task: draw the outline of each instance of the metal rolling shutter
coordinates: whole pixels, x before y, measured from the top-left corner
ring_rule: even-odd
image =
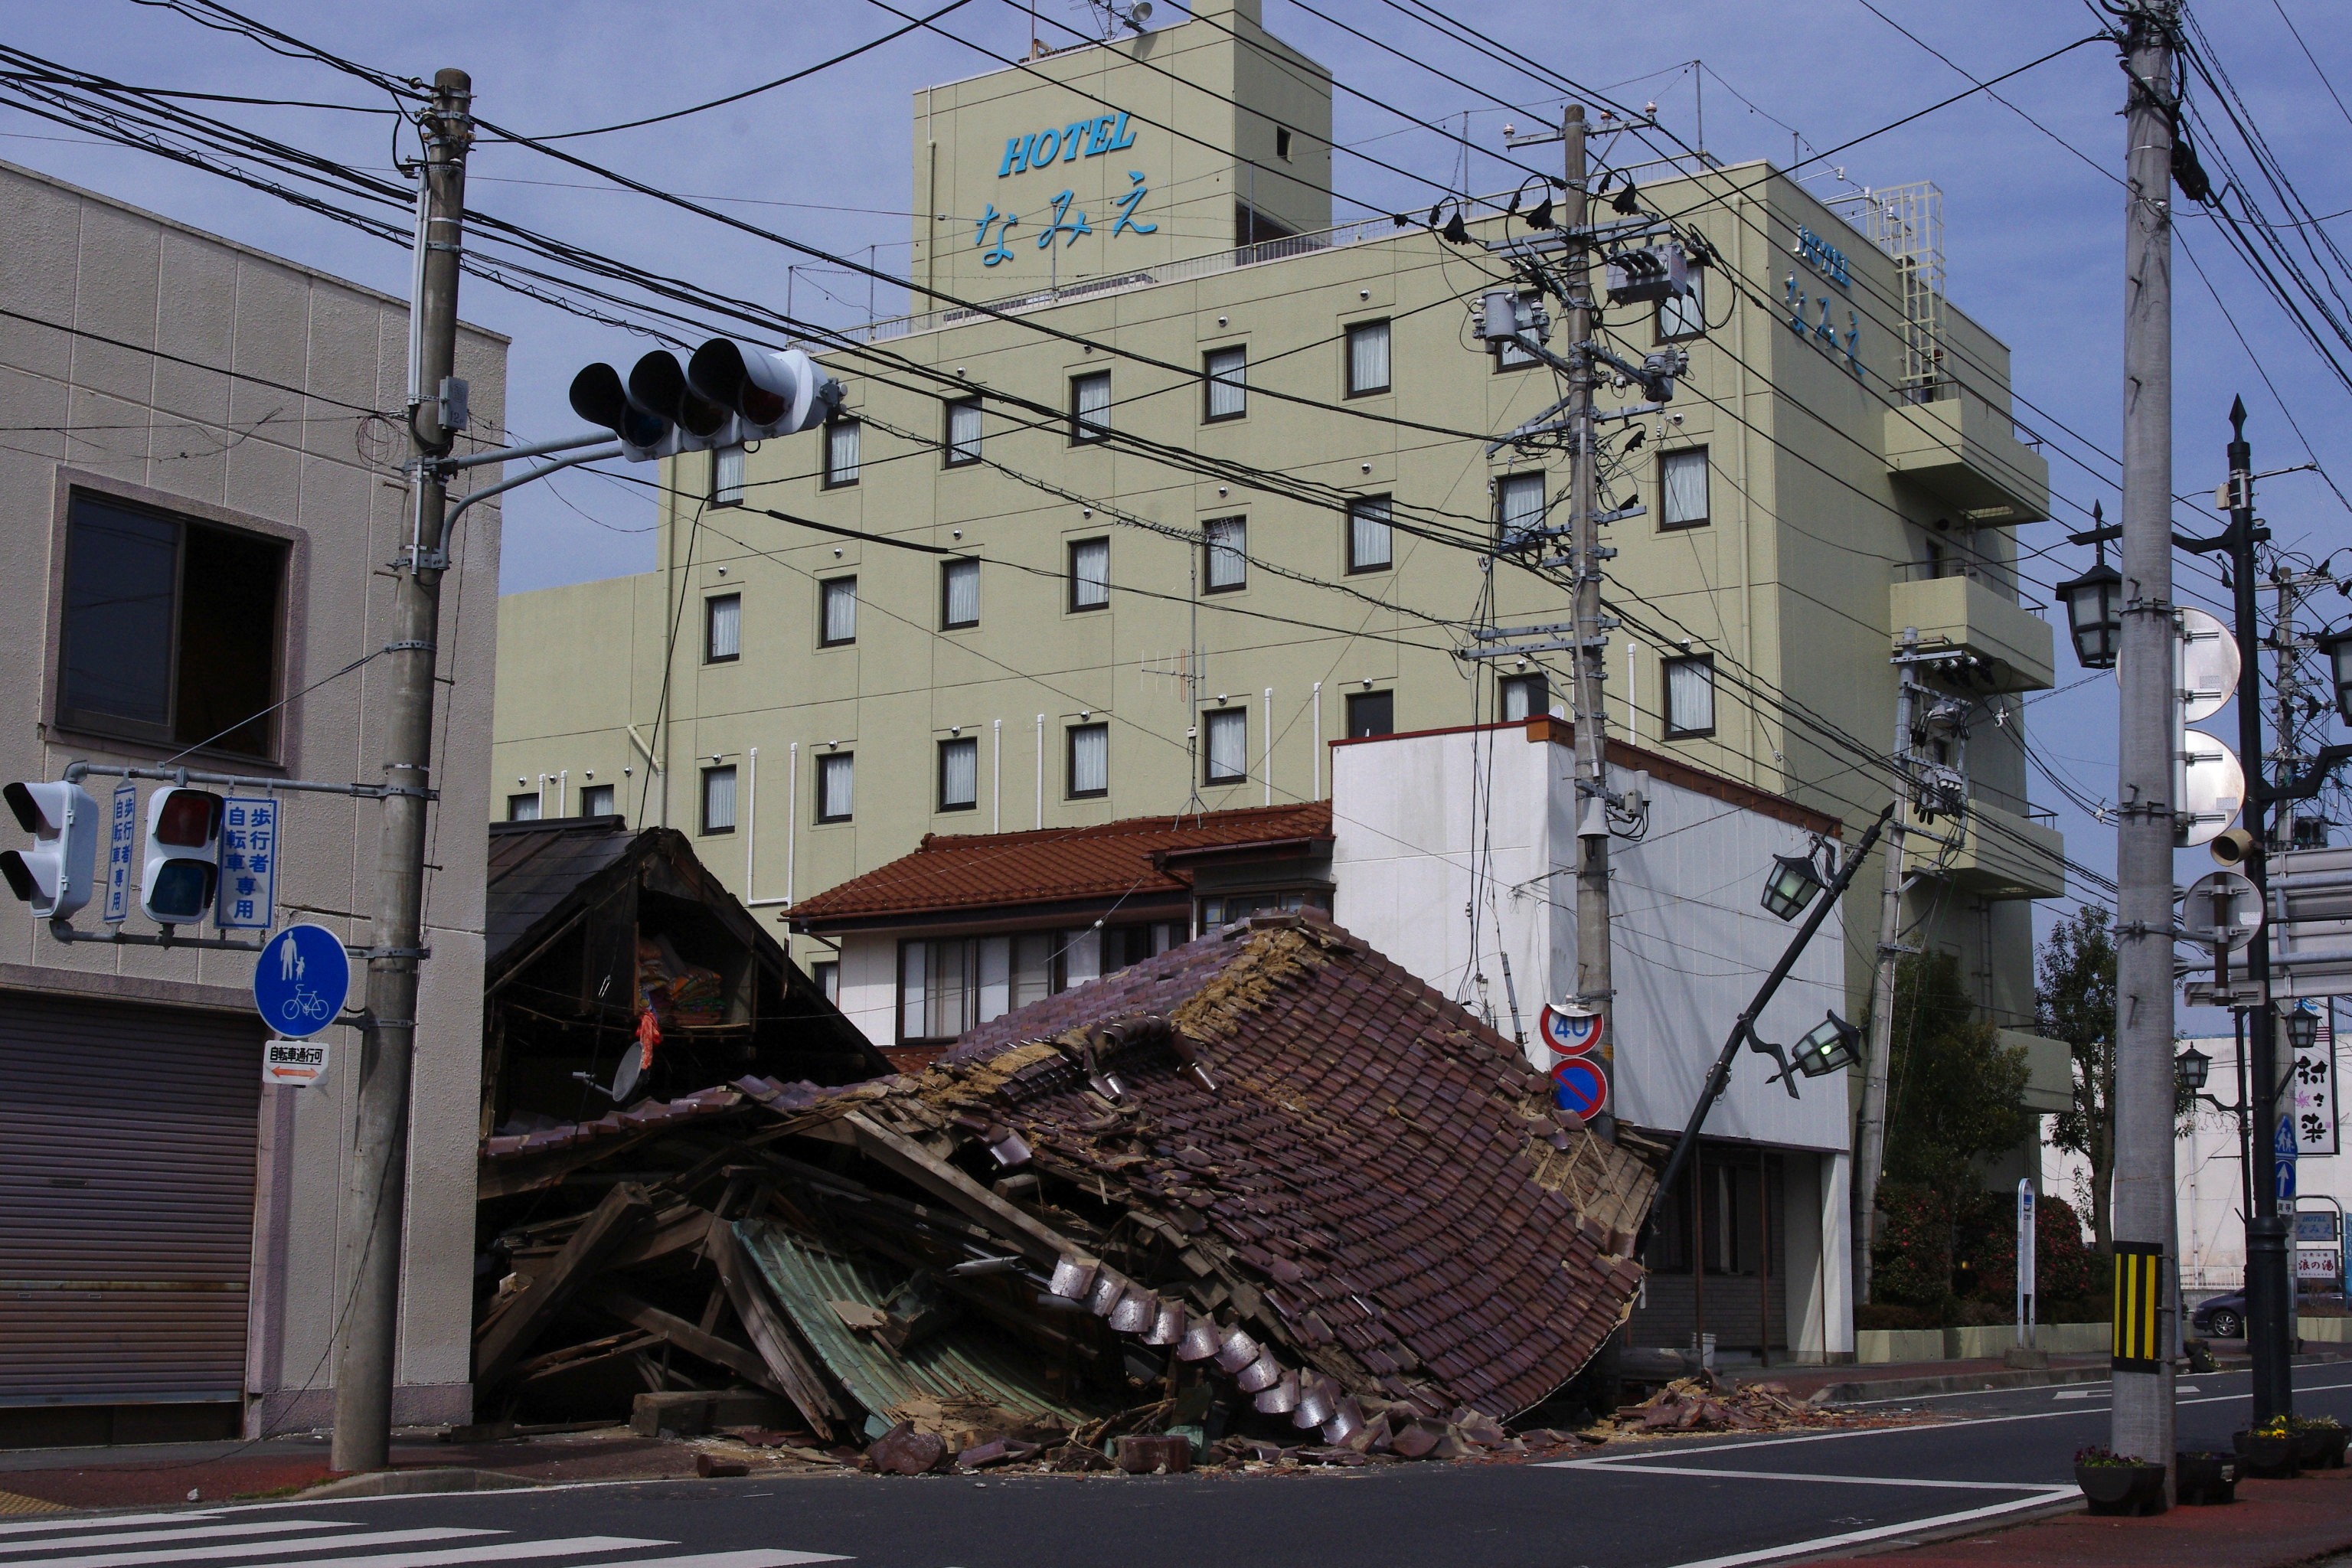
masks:
[[[16,993],[0,995],[0,1406],[237,1400],[242,1396],[259,1098],[258,1022],[215,1015]]]

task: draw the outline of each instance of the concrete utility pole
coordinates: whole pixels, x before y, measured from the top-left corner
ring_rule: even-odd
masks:
[[[1610,832],[1607,819],[1606,723],[1603,691],[1606,639],[1601,611],[1602,568],[1595,501],[1598,434],[1593,418],[1594,373],[1591,248],[1579,242],[1569,248],[1567,262],[1567,336],[1571,363],[1566,415],[1570,445],[1570,519],[1573,592],[1572,710],[1578,784],[1577,984],[1579,1000],[1600,1014],[1603,1032],[1595,1051],[1610,1079],[1610,1102],[1605,1129],[1613,1126],[1616,1087],[1609,871]],[[1572,102],[1564,116],[1564,225],[1572,236],[1590,224],[1586,110]]]
[[[2166,1322],[2178,1259],[2174,1194],[2174,924],[2176,618],[2172,584],[2171,157],[2178,0],[2137,0],[2126,20],[2125,54],[2128,86],[2119,690],[2116,1119],[2113,1210],[2118,1278],[2111,1448],[2168,1468],[2168,1501],[2175,1451],[2173,1325]]]
[[[447,563],[444,551],[446,480],[432,463],[453,445],[441,393],[453,374],[466,159],[472,137],[470,78],[463,71],[445,68],[435,77],[433,105],[419,121],[425,153],[412,342],[410,426],[415,455],[413,538],[396,565],[391,637],[383,654],[389,665],[389,710],[383,723],[385,798],[380,821],[376,897],[351,1169],[340,1216],[352,1290],[336,1368],[332,1468],[341,1471],[373,1470],[387,1466],[395,1370],[411,1080],[422,942],[422,905],[441,582]]]
[[[1851,1196],[1853,1299],[1857,1304],[1870,1300],[1875,1226],[1875,1198],[1883,1171],[1889,1086],[1894,997],[1900,957],[1901,912],[1906,874],[1906,840],[1910,789],[1915,681],[1907,657],[1916,654],[1917,632],[1906,628],[1903,653],[1895,661],[1898,681],[1893,753],[1895,794],[1883,869],[1881,918],[1860,1123],[1857,1131]]]

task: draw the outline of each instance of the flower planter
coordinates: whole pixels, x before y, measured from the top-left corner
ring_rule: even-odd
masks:
[[[2234,1488],[2243,1467],[2238,1457],[2212,1452],[2179,1452],[2176,1462],[2176,1495],[2182,1505],[2210,1505],[2234,1502]]]
[[[2314,1469],[2325,1468],[2332,1436],[2330,1429],[2320,1426],[2297,1426],[2290,1428],[2289,1441],[2293,1444],[2295,1463],[2299,1469]]]
[[[2165,1468],[2162,1465],[2144,1464],[2076,1464],[2074,1474],[2093,1514],[2134,1516],[2164,1511]]]
[[[2242,1430],[2232,1435],[2236,1450],[2245,1464],[2247,1475],[2268,1479],[2283,1479],[2299,1474],[2295,1458],[2295,1442],[2291,1436],[2257,1436],[2248,1430]]]

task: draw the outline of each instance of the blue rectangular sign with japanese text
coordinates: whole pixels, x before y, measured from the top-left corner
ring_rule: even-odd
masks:
[[[279,803],[270,797],[230,797],[223,802],[218,894],[215,921],[220,928],[267,930],[273,924],[278,852]]]
[[[112,795],[107,847],[107,879],[101,921],[120,924],[127,919],[130,885],[136,844],[138,816],[137,786],[127,780],[117,786]]]

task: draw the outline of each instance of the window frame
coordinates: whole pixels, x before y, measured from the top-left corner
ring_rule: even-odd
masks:
[[[821,752],[817,755],[817,772],[814,791],[815,822],[820,826],[854,821],[855,798],[854,751]],[[835,813],[830,811],[833,805],[828,779],[829,764],[845,763],[848,765],[851,796],[850,810]]]
[[[712,506],[738,507],[744,504],[747,487],[746,447],[740,442],[711,449],[709,501]],[[722,476],[722,462],[731,454],[736,470],[731,485]]]
[[[829,1003],[837,1008],[839,1005],[839,978],[841,961],[837,959],[813,959],[808,969],[810,977],[819,993]]]
[[[1350,740],[1396,734],[1394,710],[1395,692],[1393,689],[1347,693],[1343,706],[1343,728],[1345,735]],[[1384,703],[1388,718],[1388,727],[1381,730],[1358,730],[1356,716],[1360,707],[1370,708],[1374,702]]]
[[[940,813],[976,811],[979,798],[979,742],[976,736],[951,736],[937,742],[937,752],[935,810]],[[968,747],[971,760],[971,792],[970,799],[952,804],[948,797],[948,769],[950,751]]]
[[[1393,499],[1391,494],[1352,497],[1348,505],[1345,521],[1345,568],[1348,575],[1394,570],[1394,543]],[[1387,540],[1387,555],[1376,563],[1359,560],[1357,526],[1364,510],[1376,506],[1381,510],[1379,523]]]
[[[1696,324],[1680,331],[1668,331],[1667,327],[1667,309],[1674,300],[1663,300],[1658,302],[1654,318],[1654,342],[1660,344],[1685,342],[1704,336],[1706,331],[1704,279],[1706,268],[1695,263],[1686,268],[1686,280],[1692,290],[1687,299]]]
[[[55,468],[48,559],[46,638],[43,654],[49,670],[40,691],[41,718],[49,731],[88,738],[137,754],[152,747],[160,753],[236,759],[242,769],[299,773],[303,695],[288,692],[288,675],[306,629],[310,548],[308,531],[65,465]],[[272,542],[281,549],[276,624],[269,640],[269,700],[276,706],[268,718],[267,750],[252,752],[216,745],[188,746],[175,738],[182,577],[175,576],[172,649],[174,667],[171,720],[160,726],[67,705],[67,595],[74,499],[84,495],[102,504],[158,514],[169,521]]]
[[[704,665],[710,666],[740,662],[741,656],[742,628],[742,595],[739,589],[726,593],[706,595],[704,601]],[[718,617],[721,605],[732,605],[734,651],[724,654],[715,653]]]
[[[1709,738],[1717,733],[1717,695],[1714,677],[1715,660],[1712,653],[1693,653],[1664,657],[1661,660],[1661,731],[1665,740],[1689,740]],[[1673,682],[1675,670],[1684,667],[1698,667],[1706,669],[1709,698],[1708,723],[1702,728],[1682,728],[1675,724]]]
[[[1708,445],[1701,443],[1660,449],[1654,467],[1657,500],[1657,531],[1677,531],[1712,526],[1712,473]],[[1669,521],[1666,513],[1667,481],[1666,475],[1668,462],[1673,459],[1689,459],[1694,454],[1701,475],[1704,504],[1702,515],[1695,519]]]
[[[941,562],[940,585],[940,630],[947,631],[976,629],[982,623],[980,560],[975,557],[959,557]],[[970,619],[960,621],[951,618],[953,586],[959,574],[967,570],[971,574],[973,612]]]
[[[1246,514],[1234,514],[1202,521],[1202,594],[1221,594],[1244,591],[1248,585],[1248,521]],[[1215,564],[1221,549],[1229,550],[1235,562],[1236,576],[1233,581],[1222,584],[1215,582]],[[1228,525],[1239,529],[1240,542],[1237,546],[1221,546],[1214,537],[1214,531]]]
[[[1342,384],[1344,396],[1349,398],[1382,395],[1393,393],[1394,384],[1392,318],[1383,317],[1379,319],[1348,323],[1343,330]],[[1360,386],[1356,385],[1357,344],[1360,336],[1377,329],[1383,335],[1386,377],[1380,384]]]
[[[536,792],[510,792],[506,798],[507,814],[504,820],[510,823],[543,821],[543,789]],[[529,815],[523,815],[520,809],[525,801],[530,804]]]
[[[618,814],[619,798],[616,785],[611,784],[598,784],[583,783],[582,791],[581,816],[614,816]],[[600,791],[611,797],[610,809],[601,812],[589,810],[589,797]]]
[[[1533,479],[1537,496],[1534,527],[1541,527],[1551,498],[1549,489],[1549,473],[1547,469],[1522,469],[1500,474],[1495,479],[1494,523],[1496,542],[1500,544],[1506,538],[1506,529],[1509,521],[1507,510],[1507,499],[1515,484]]]
[[[1497,720],[1502,722],[1523,722],[1548,716],[1550,709],[1550,682],[1549,675],[1540,670],[1504,676],[1497,685]],[[1538,693],[1542,699],[1540,705],[1531,705],[1527,712],[1515,719],[1509,715],[1509,697],[1514,689]]]
[[[1069,800],[1088,800],[1108,798],[1109,792],[1108,721],[1096,721],[1066,726],[1065,763],[1065,799]],[[1099,789],[1081,790],[1077,788],[1077,750],[1081,733],[1100,735],[1103,746],[1103,784]]]
[[[1247,414],[1247,355],[1245,344],[1233,343],[1209,349],[1203,352],[1203,387],[1202,423],[1224,423],[1245,418]],[[1227,379],[1217,371],[1214,363],[1221,356],[1241,355],[1240,379]],[[1228,389],[1235,395],[1237,406],[1227,412],[1217,412],[1214,405],[1220,388]]]
[[[1110,609],[1111,595],[1109,575],[1110,541],[1108,535],[1098,535],[1068,542],[1066,552],[1068,593],[1066,598],[1066,609],[1071,614],[1090,613]],[[1100,600],[1086,603],[1079,598],[1081,578],[1078,568],[1077,553],[1080,550],[1099,545],[1102,551],[1103,567]]]
[[[1496,340],[1488,350],[1491,362],[1490,374],[1513,374],[1542,365],[1547,363],[1507,340]],[[1522,305],[1534,305],[1541,302],[1540,291],[1526,290],[1518,293],[1516,297]],[[1515,363],[1506,363],[1506,353],[1516,353],[1525,357]]]
[[[698,837],[721,837],[734,835],[740,825],[739,799],[735,787],[740,780],[737,765],[732,763],[705,765],[698,772]],[[716,777],[724,774],[729,793],[728,810],[730,818],[724,826],[713,826],[711,805],[712,786]]]
[[[857,575],[854,574],[818,580],[819,602],[817,622],[819,649],[854,646],[856,642]],[[835,638],[829,636],[831,596],[845,584],[850,604],[850,630],[846,637]]]
[[[1111,374],[1108,369],[1072,374],[1069,379],[1069,444],[1073,447],[1097,445],[1107,441],[1110,433],[1109,414],[1111,389]],[[1088,425],[1081,410],[1081,386],[1100,381],[1104,390],[1103,412],[1099,425]]]
[[[982,400],[977,396],[947,399],[942,407],[942,467],[950,468],[974,466],[981,462],[984,435],[981,427]],[[974,420],[974,430],[969,451],[961,450],[955,433],[955,420],[960,412],[969,412]]]
[[[1223,785],[1245,784],[1249,778],[1248,710],[1246,704],[1202,710],[1201,717],[1202,753],[1204,784]],[[1213,739],[1217,720],[1229,719],[1240,724],[1242,737],[1240,771],[1233,773],[1220,773],[1214,771],[1216,764]]]
[[[858,486],[862,470],[862,419],[855,415],[843,415],[826,419],[822,426],[824,445],[821,488],[828,490]],[[835,460],[835,439],[845,430],[857,451],[848,467],[847,477],[841,477],[841,469]]]

